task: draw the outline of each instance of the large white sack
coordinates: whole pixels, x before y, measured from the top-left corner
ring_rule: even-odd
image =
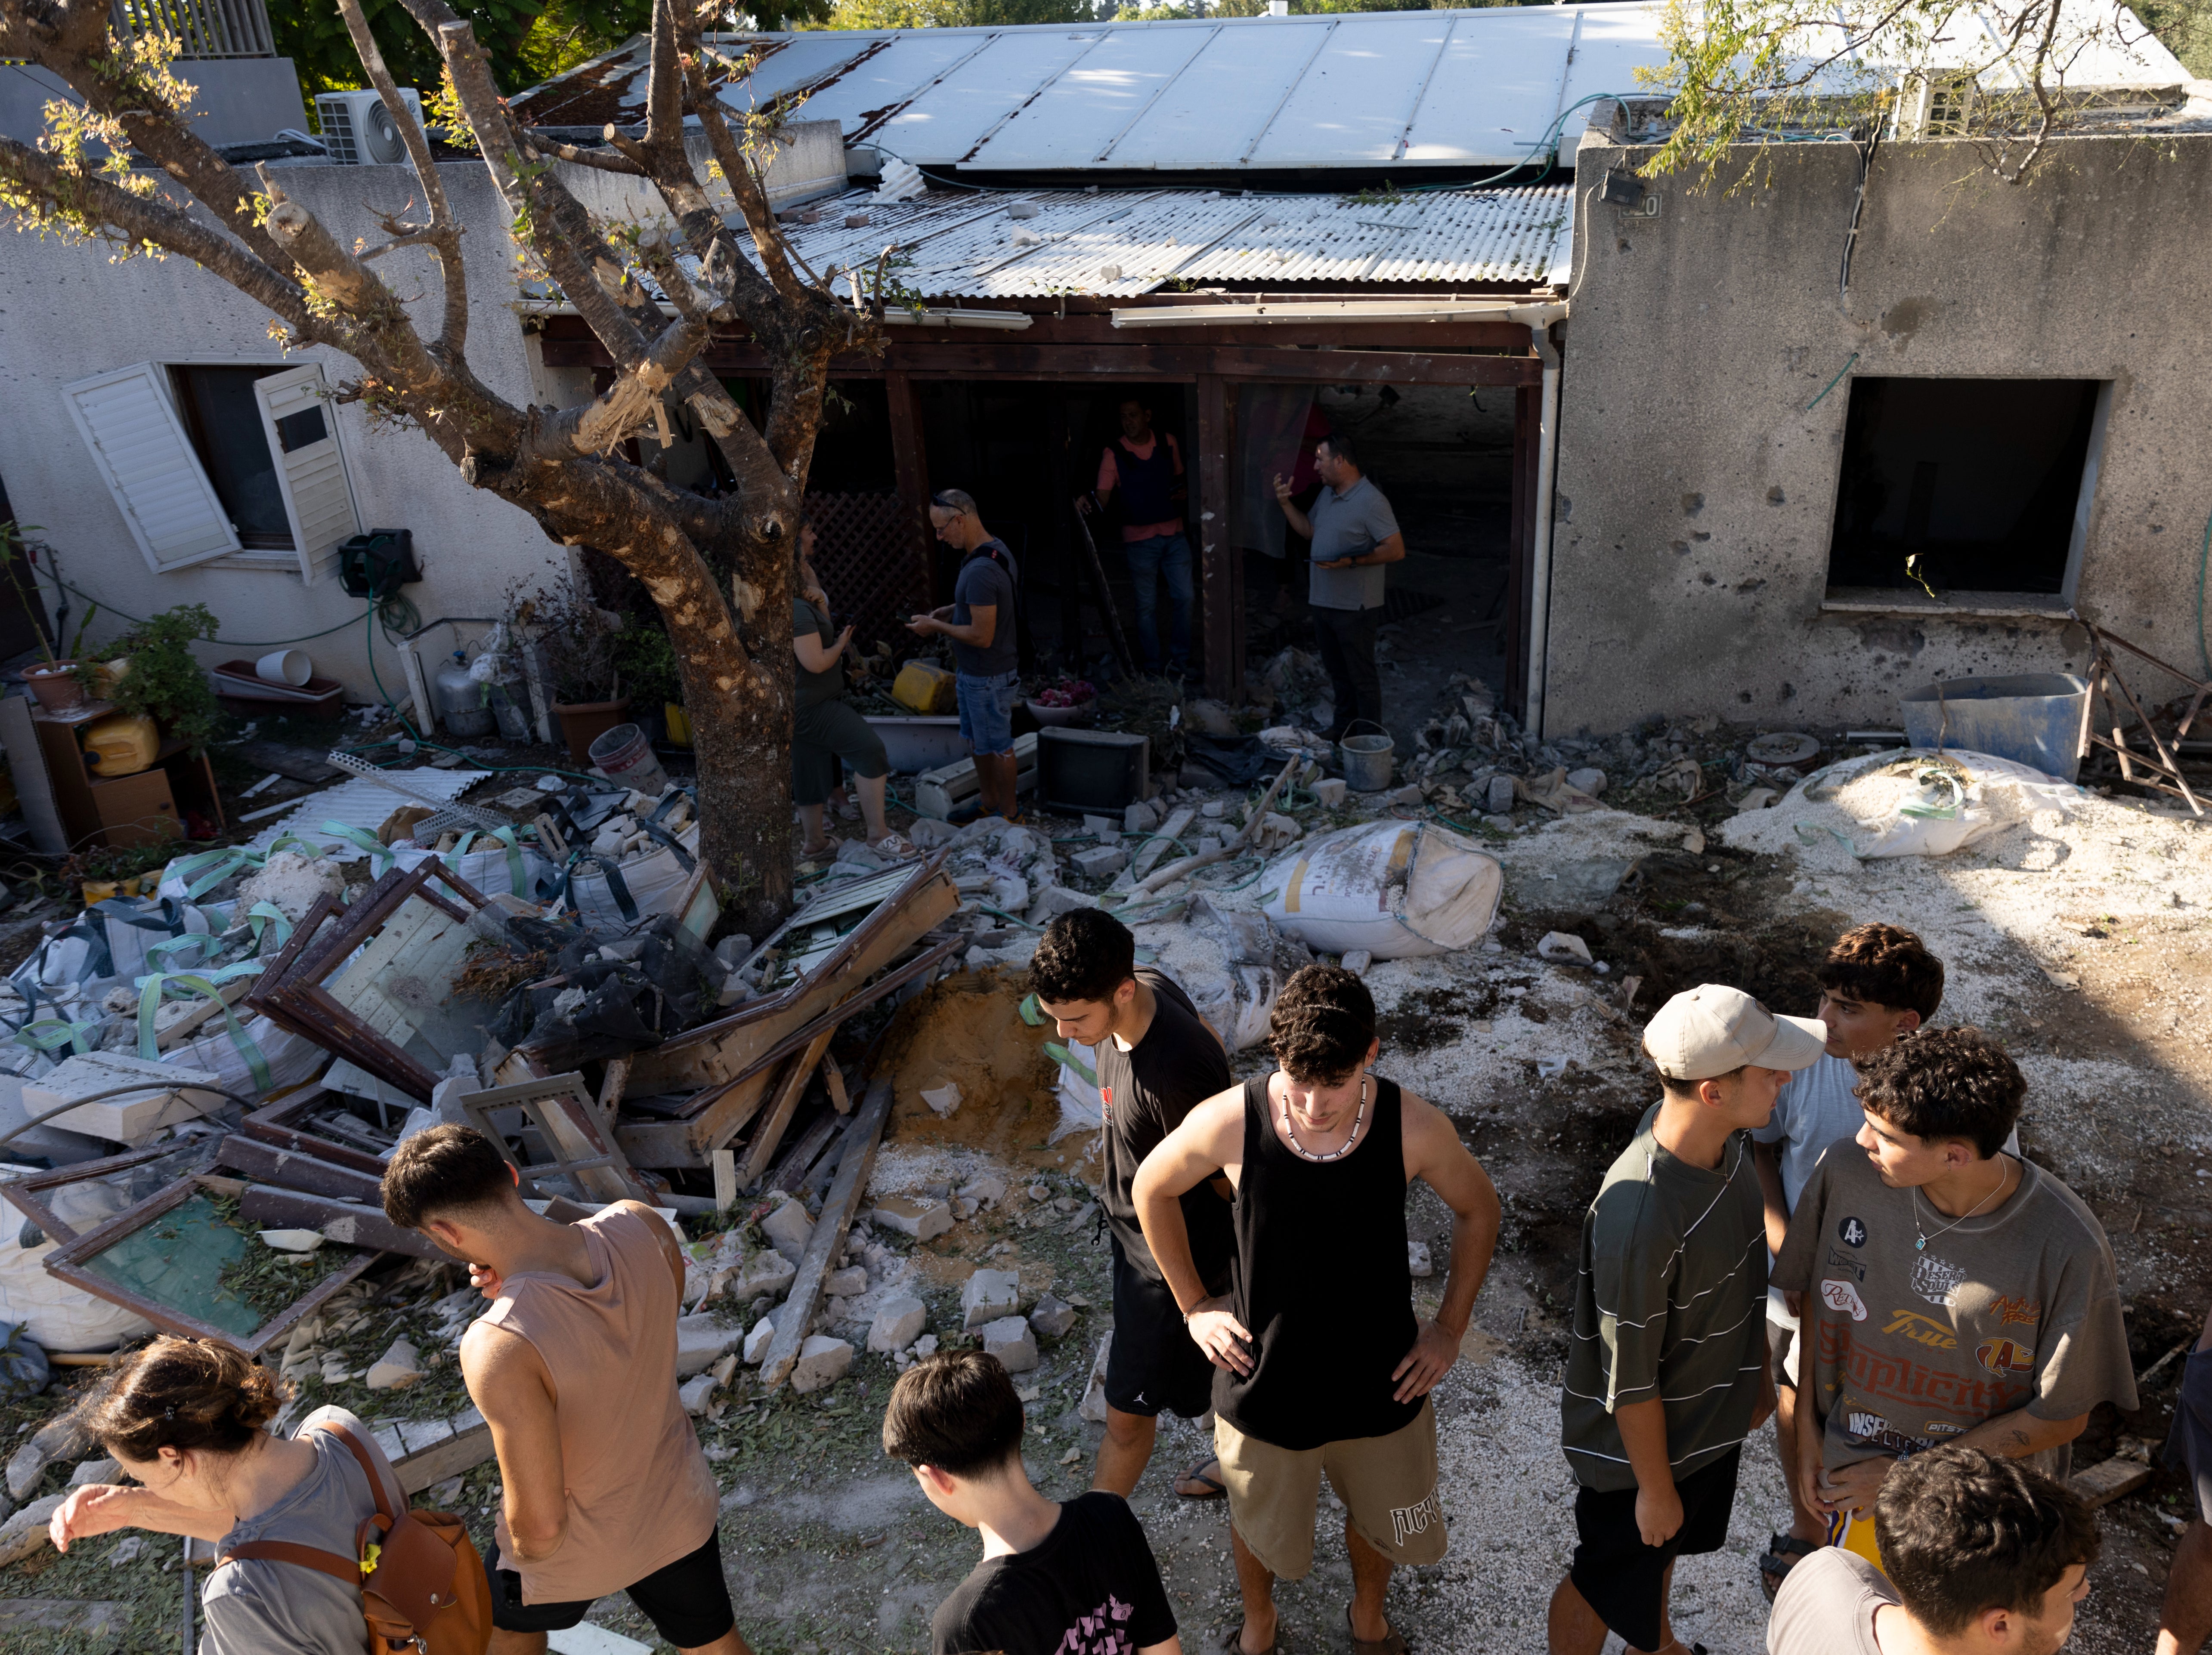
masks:
[[[318,1075],[330,1054],[313,1042],[258,1015],[248,1017],[234,1013],[239,1021],[238,1039],[234,1039],[228,1021],[218,1013],[194,1035],[161,1053],[162,1063],[199,1070],[215,1076],[218,1084],[246,1099],[299,1083]],[[250,1042],[269,1074],[265,1087],[238,1040]]]
[[[27,1250],[19,1244],[31,1226],[14,1205],[0,1202],[0,1321],[21,1323],[30,1337],[48,1350],[69,1352],[103,1350],[153,1331],[151,1325],[136,1313],[48,1275],[42,1262],[59,1244],[52,1237],[43,1237]],[[81,1234],[124,1210],[129,1203],[124,1191],[102,1180],[91,1179],[49,1190],[46,1199],[57,1215]]]
[[[649,849],[614,864],[612,871],[619,877],[620,889],[610,877],[605,861],[587,854],[571,862],[566,898],[587,926],[618,932],[626,931],[642,919],[672,911],[695,867],[701,827],[696,818],[672,836],[687,854],[681,858],[667,846],[651,841]]]
[[[1344,829],[1299,845],[1268,866],[1262,876],[1262,911],[1280,928],[1321,953],[1365,950],[1378,960],[1439,954],[1470,946],[1486,935],[1494,919],[1503,885],[1499,862],[1463,836],[1431,823],[1384,820]]]
[[[1942,856],[2047,810],[2065,814],[2082,797],[2082,789],[2016,762],[1968,750],[1895,749],[1838,762],[1808,776],[1770,809],[1746,813],[1722,825],[1722,840],[1734,847],[1772,852],[1792,847],[1781,831],[1785,828],[1798,843],[1818,847],[1831,840],[1854,859],[1911,856]]]

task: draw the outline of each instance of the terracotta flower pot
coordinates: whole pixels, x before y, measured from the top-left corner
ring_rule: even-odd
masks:
[[[62,661],[24,669],[22,677],[40,705],[48,711],[59,712],[73,708],[86,700],[86,693],[81,683],[72,676],[76,662]]]
[[[592,767],[588,749],[595,739],[627,720],[631,701],[628,696],[599,703],[567,704],[556,702],[553,710],[559,722],[575,769],[586,772]]]

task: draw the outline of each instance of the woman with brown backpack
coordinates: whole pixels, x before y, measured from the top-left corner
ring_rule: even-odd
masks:
[[[218,1560],[204,1588],[204,1655],[376,1655],[418,1636],[435,1655],[481,1655],[489,1635],[489,1600],[481,1564],[458,1520],[435,1513],[410,1513],[398,1481],[361,1422],[340,1409],[317,1409],[289,1440],[265,1429],[281,1404],[273,1376],[222,1343],[163,1336],[123,1360],[79,1409],[78,1420],[139,1486],[93,1485],[77,1488],[54,1514],[50,1528],[56,1548],[127,1527],[212,1543]]]

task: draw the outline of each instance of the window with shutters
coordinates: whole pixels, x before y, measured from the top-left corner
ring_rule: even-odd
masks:
[[[226,561],[296,569],[295,545],[254,392],[254,381],[283,372],[275,367],[175,365],[169,368],[175,399],[194,449],[229,519],[242,551]],[[325,417],[319,407],[305,415],[319,421]],[[285,554],[279,557],[252,557],[255,552]]]

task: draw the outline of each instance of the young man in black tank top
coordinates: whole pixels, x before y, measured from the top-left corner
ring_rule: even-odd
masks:
[[[1114,1328],[1104,1385],[1108,1428],[1094,1471],[1094,1488],[1128,1497],[1151,1457],[1162,1409],[1196,1419],[1211,1408],[1212,1366],[1186,1335],[1176,1303],[1139,1228],[1130,1191],[1139,1164],[1199,1103],[1230,1086],[1232,1078],[1224,1046],[1180,987],[1163,973],[1135,967],[1133,937],[1119,920],[1102,911],[1083,907],[1054,918],[1041,939],[1030,970],[1042,1008],[1057,1021],[1060,1036],[1096,1047],[1104,1112],[1104,1177],[1099,1196],[1109,1229],[1113,1259]],[[1182,1203],[1196,1268],[1212,1290],[1225,1288],[1235,1242],[1225,1183],[1189,1191]],[[1176,1491],[1190,1498],[1216,1498],[1224,1491],[1210,1456],[1176,1478]]]
[[[1273,1580],[1307,1573],[1322,1474],[1344,1501],[1354,1596],[1346,1615],[1355,1655],[1401,1655],[1407,1646],[1383,1615],[1384,1594],[1394,1566],[1433,1564],[1445,1555],[1445,1527],[1437,1493],[1434,1411],[1427,1395],[1455,1363],[1498,1237],[1501,1208],[1492,1184],[1441,1111],[1367,1070],[1379,1052],[1373,1000],[1356,974],[1315,965],[1287,983],[1270,1022],[1277,1072],[1206,1100],[1144,1161],[1133,1190],[1143,1231],[1197,1343],[1215,1366],[1216,1441],[1228,1490],[1244,1623],[1224,1647],[1263,1655],[1277,1646]],[[1407,1185],[1423,1179],[1455,1213],[1449,1272],[1436,1319],[1419,1323],[1413,1312],[1405,1209]],[[1192,1258],[1180,1197],[1218,1172],[1235,1186],[1236,1259],[1231,1293],[1211,1297]]]

